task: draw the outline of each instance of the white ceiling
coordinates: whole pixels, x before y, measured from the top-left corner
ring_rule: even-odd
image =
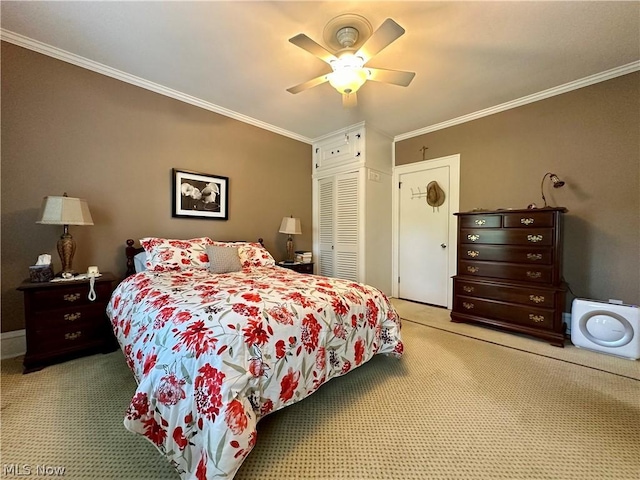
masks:
[[[47,2],[1,1],[2,38],[16,43],[88,59],[95,70],[106,66],[105,73],[124,72],[125,79],[177,97],[182,95],[189,101],[307,142],[361,121],[393,137],[402,136],[610,70],[627,72],[640,69],[640,1],[506,2],[308,2],[125,2],[93,1],[77,2],[51,1]],[[327,83],[292,96],[285,89],[330,71],[328,65],[287,41],[290,37],[303,32],[323,46],[323,28],[330,19],[344,13],[361,14],[376,28],[389,16],[406,29],[406,33],[370,61],[368,66],[417,72],[409,88],[368,81],[358,92],[358,107],[344,110],[340,95]]]

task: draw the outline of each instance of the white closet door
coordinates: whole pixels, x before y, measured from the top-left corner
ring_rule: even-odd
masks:
[[[335,276],[334,242],[335,202],[335,181],[334,177],[329,177],[318,180],[318,227],[319,243],[318,274],[325,276]]]
[[[359,199],[359,176],[357,171],[352,173],[340,174],[336,176],[336,204],[335,227],[335,277],[356,281],[359,281],[358,275],[359,225],[358,205]]]

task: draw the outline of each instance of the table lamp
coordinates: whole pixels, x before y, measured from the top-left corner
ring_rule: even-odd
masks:
[[[300,218],[296,218],[292,217],[283,217],[280,227],[279,232],[282,233],[288,234],[287,244],[286,242],[287,256],[286,263],[294,263],[294,244],[292,235],[297,234],[301,234]]]
[[[68,197],[65,192],[63,196],[50,196],[44,197],[39,218],[36,223],[42,224],[61,225],[64,227],[63,234],[57,242],[57,248],[62,264],[62,269],[61,274],[73,274],[72,265],[73,258],[76,248],[76,244],[68,229],[69,225],[94,225],[86,200],[78,198]]]

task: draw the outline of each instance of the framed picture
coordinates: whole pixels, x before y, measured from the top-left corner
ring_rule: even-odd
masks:
[[[228,200],[229,178],[225,177],[195,172],[172,169],[173,186],[172,217],[196,218],[228,220]]]

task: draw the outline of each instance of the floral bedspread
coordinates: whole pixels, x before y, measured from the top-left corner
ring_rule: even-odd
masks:
[[[139,385],[123,420],[127,429],[145,436],[170,460],[183,479],[232,478],[257,441],[256,424],[263,416],[305,398],[331,378],[345,374],[379,353],[401,356],[400,319],[383,293],[372,287],[345,280],[302,274],[272,265],[219,275],[196,269],[171,272],[141,272],[126,279],[115,290],[107,309],[115,334]]]

